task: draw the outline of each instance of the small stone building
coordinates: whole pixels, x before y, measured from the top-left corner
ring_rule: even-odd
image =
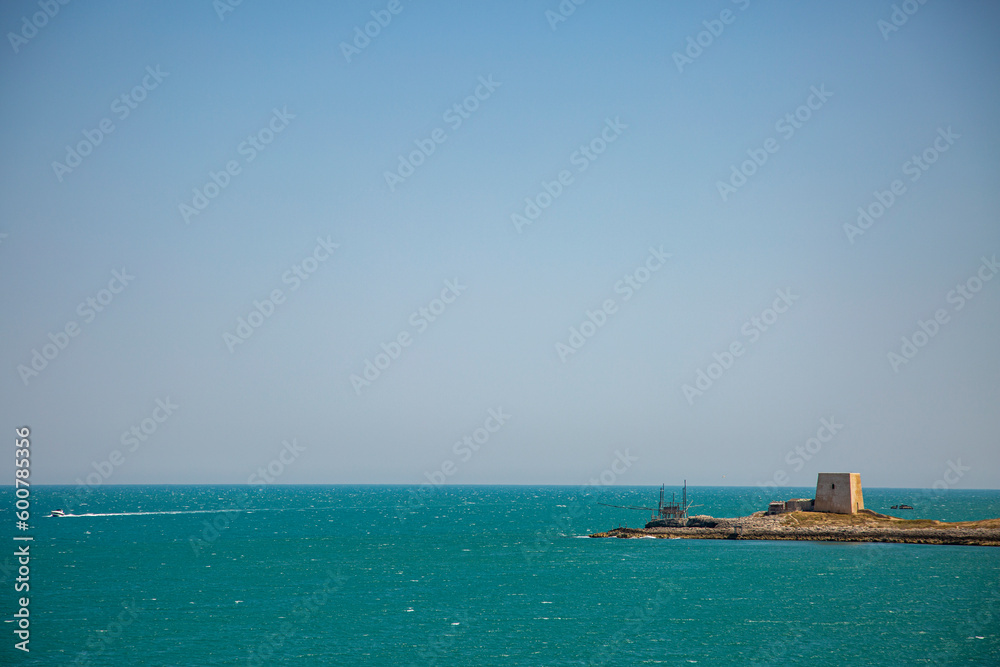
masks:
[[[843,514],[855,514],[859,510],[864,509],[864,503],[859,473],[819,473],[818,477],[813,510],[819,512],[823,512]]]
[[[814,503],[813,499],[808,499],[798,498],[785,501],[780,501],[770,502],[767,514],[772,515],[801,511],[813,511],[814,507]]]

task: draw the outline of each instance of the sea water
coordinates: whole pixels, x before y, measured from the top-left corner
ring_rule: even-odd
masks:
[[[1,510],[0,599],[6,610],[0,663],[31,665],[747,665],[823,665],[1000,664],[1000,547],[809,542],[654,539],[591,539],[584,536],[620,525],[642,526],[650,513],[601,505],[656,505],[657,487],[422,486],[246,487],[138,486],[96,488],[64,518],[43,518],[52,508],[68,509],[77,489],[68,486],[32,488],[31,549],[30,593],[16,593],[12,509]],[[864,489],[866,506],[900,516],[954,521],[1000,517],[999,491]],[[769,499],[811,496],[813,489],[695,488],[688,490],[694,513],[737,517],[765,507]],[[30,654],[15,650],[13,611],[21,595],[30,595]],[[892,512],[889,506],[910,503],[915,510]]]

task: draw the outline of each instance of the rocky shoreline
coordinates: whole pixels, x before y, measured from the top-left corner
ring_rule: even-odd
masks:
[[[991,546],[1000,546],[1000,519],[951,523],[932,520],[905,520],[867,510],[860,510],[857,514],[845,515],[803,511],[774,515],[758,512],[746,517],[730,518],[717,518],[706,516],[689,517],[685,526],[654,526],[652,522],[642,529],[617,528],[589,536],[596,538],[665,538],[834,541],[845,542],[870,542]]]

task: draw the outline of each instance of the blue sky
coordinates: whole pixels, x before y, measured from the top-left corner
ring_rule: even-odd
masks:
[[[585,3],[552,28],[559,2],[400,3],[322,3],[244,2],[221,16],[211,2],[67,4],[43,22],[37,2],[3,4],[0,234],[3,424],[32,427],[36,483],[70,483],[103,469],[102,483],[241,483],[296,442],[302,451],[279,466],[278,483],[421,483],[446,467],[447,483],[584,483],[611,468],[619,450],[636,459],[616,484],[813,484],[819,471],[857,471],[867,486],[1000,488],[999,280],[984,280],[1000,247],[997,6],[988,2],[914,4],[893,31],[893,2]],[[389,21],[348,63],[343,48],[374,16]],[[889,199],[894,180],[900,193],[868,229],[850,232],[859,210]],[[558,351],[610,299],[613,307],[573,354]],[[435,149],[390,189],[385,176],[428,141]],[[556,196],[529,226],[512,223],[547,186]],[[54,165],[81,143],[92,149],[70,172]],[[734,167],[750,173],[734,192],[719,196]],[[182,214],[197,192],[214,195],[197,215]],[[477,450],[455,444],[495,426]],[[707,45],[679,69],[690,39]],[[648,279],[626,301],[625,276]],[[671,257],[649,272],[650,247]],[[239,318],[259,323],[237,344]],[[366,361],[385,367],[365,385]],[[88,316],[87,298],[110,301]],[[27,372],[47,344],[50,360]],[[724,354],[736,342],[743,350],[729,362]],[[927,150],[934,164],[912,165]],[[843,427],[819,433],[825,419]],[[59,337],[74,322],[78,335]]]

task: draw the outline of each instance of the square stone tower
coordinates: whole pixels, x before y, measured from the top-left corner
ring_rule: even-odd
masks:
[[[862,490],[859,473],[819,473],[818,477],[814,507],[813,511],[844,514],[853,514],[864,507]]]

